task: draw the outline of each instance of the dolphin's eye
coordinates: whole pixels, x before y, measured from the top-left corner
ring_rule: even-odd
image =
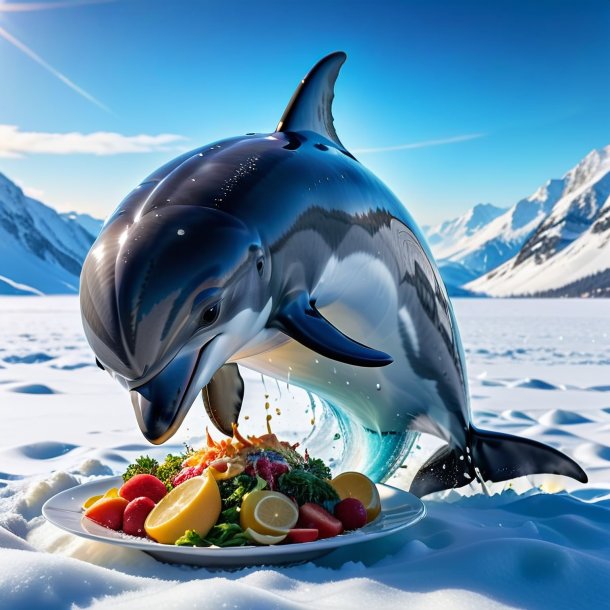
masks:
[[[200,323],[200,327],[205,327],[209,326],[214,323],[217,319],[219,314],[220,307],[220,303],[217,303],[207,309],[201,314]]]
[[[256,263],[257,270],[260,276],[262,277],[264,268],[264,259],[263,257],[259,257]]]

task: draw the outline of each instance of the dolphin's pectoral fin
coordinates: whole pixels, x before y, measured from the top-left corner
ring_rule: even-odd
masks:
[[[244,383],[239,371],[237,364],[231,363],[223,366],[216,372],[210,381],[202,390],[202,397],[207,414],[214,425],[217,429],[228,436],[233,435],[232,424],[237,422],[241,408],[244,394]]]
[[[351,156],[340,141],[334,127],[332,112],[332,103],[334,96],[334,87],[339,71],[347,56],[342,52],[335,52],[325,57],[315,65],[300,83],[284,112],[276,129],[277,132],[313,131],[333,142],[344,152]]]
[[[321,355],[348,364],[366,367],[386,366],[394,361],[388,354],[368,347],[352,339],[344,334],[323,317],[310,300],[306,293],[299,293],[296,297],[286,301],[272,320],[269,326],[280,330],[288,336]]]
[[[533,440],[506,434],[478,429],[471,425],[470,430],[470,452],[448,445],[443,447],[428,460],[417,473],[410,487],[411,492],[420,496],[436,491],[464,486],[476,479],[498,482],[530,474],[558,474],[570,477],[584,483],[588,480],[587,475],[577,463],[557,449]]]

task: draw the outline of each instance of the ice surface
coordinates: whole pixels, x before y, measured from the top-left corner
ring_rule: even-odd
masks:
[[[43,502],[56,493],[90,479],[123,471],[128,460],[143,452],[159,456],[180,447],[182,442],[200,443],[206,416],[195,406],[177,436],[164,447],[152,447],[140,436],[126,393],[96,366],[82,334],[76,297],[5,297],[0,304],[0,608],[181,608],[381,608],[606,608],[610,597],[610,376],[610,307],[607,301],[512,301],[472,300],[455,302],[467,354],[474,422],[481,427],[536,438],[555,445],[578,460],[591,477],[587,486],[558,476],[536,476],[490,486],[488,497],[476,486],[427,498],[428,516],[420,524],[392,538],[338,550],[314,563],[291,567],[252,568],[231,572],[162,564],[143,553],[78,538],[53,527],[40,516]],[[405,487],[416,468],[439,443],[425,437],[392,482]],[[266,390],[259,378],[247,376],[251,402],[259,401]],[[281,400],[288,401],[296,390],[283,387]],[[285,419],[296,414],[284,413],[273,422],[286,428]],[[48,387],[52,392],[23,392],[23,388]]]

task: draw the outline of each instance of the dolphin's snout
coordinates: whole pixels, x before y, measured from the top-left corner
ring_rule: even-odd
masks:
[[[154,444],[162,444],[171,434],[169,433],[173,423],[173,419],[167,411],[159,410],[154,403],[148,400],[137,391],[130,391],[131,401],[135,411],[137,420],[140,427],[141,431],[147,440]]]
[[[177,430],[187,413],[195,397],[197,388],[193,388],[193,380],[203,350],[193,350],[184,354],[179,354],[160,372],[144,384],[130,391],[131,400],[139,426],[144,436],[151,442],[155,444],[161,444],[171,437]]]

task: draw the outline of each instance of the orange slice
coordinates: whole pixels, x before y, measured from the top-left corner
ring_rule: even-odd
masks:
[[[118,492],[118,488],[111,488],[102,495],[98,495],[90,497],[83,503],[82,508],[86,510],[98,501],[104,498],[115,498],[119,497]]]

